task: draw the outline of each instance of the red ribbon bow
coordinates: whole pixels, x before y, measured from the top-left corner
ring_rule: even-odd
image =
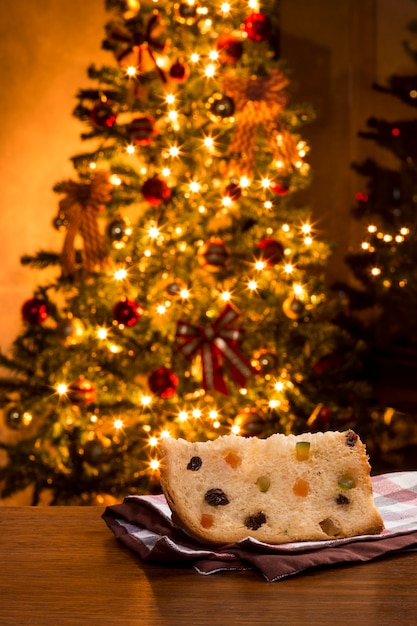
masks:
[[[154,29],[160,20],[160,14],[156,13],[151,16],[146,25],[145,32],[139,31],[132,32],[125,28],[119,25],[114,26],[110,34],[110,38],[116,41],[128,44],[126,48],[116,56],[118,62],[122,62],[125,58],[137,50],[138,56],[137,66],[141,71],[143,59],[143,54],[146,49],[162,81],[166,82],[166,78],[164,73],[157,63],[154,53],[154,51],[164,51],[166,44],[153,36]]]
[[[222,361],[227,361],[231,376],[240,387],[244,387],[247,379],[253,372],[250,362],[238,349],[242,340],[244,332],[241,328],[231,328],[230,325],[239,317],[239,313],[231,305],[227,305],[215,321],[207,326],[197,326],[185,321],[178,321],[176,336],[180,343],[179,349],[187,359],[192,359],[198,351],[201,355],[203,375],[203,387],[207,390],[214,390],[228,396],[228,391],[223,376]]]

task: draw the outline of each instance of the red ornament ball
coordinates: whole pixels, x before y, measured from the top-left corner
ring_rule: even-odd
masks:
[[[113,317],[117,324],[122,327],[126,326],[131,327],[135,325],[144,312],[143,308],[134,301],[127,299],[123,299],[114,305],[113,310]]]
[[[135,119],[129,124],[128,131],[129,136],[130,140],[140,146],[145,146],[150,144],[157,135],[158,133],[155,126],[155,119],[148,117],[141,117]]]
[[[160,367],[151,373],[148,378],[148,384],[151,391],[155,394],[164,399],[170,398],[175,394],[178,383],[178,378],[172,370],[164,367]]]
[[[147,202],[153,206],[158,206],[163,202],[168,200],[171,195],[171,191],[169,187],[165,181],[157,176],[152,178],[147,180],[146,180],[142,187],[142,193],[144,198]]]
[[[177,61],[170,67],[169,72],[169,76],[174,80],[178,82],[182,82],[186,80],[190,75],[190,71],[189,67],[185,62]]]
[[[271,191],[277,195],[284,196],[288,194],[290,187],[289,182],[286,180],[282,180],[278,181],[273,181],[270,186]]]
[[[333,354],[328,354],[322,357],[317,361],[313,364],[312,368],[315,373],[320,374],[327,372],[325,371],[333,370],[339,368],[342,364],[342,357],[340,354],[332,353]]]
[[[226,34],[219,37],[217,41],[217,49],[219,53],[220,61],[223,63],[233,64],[240,60],[242,56],[243,52],[243,45],[241,41],[235,37],[231,35]]]
[[[86,406],[91,404],[95,402],[96,398],[95,389],[93,384],[83,376],[80,376],[68,386],[68,396],[72,403],[78,406]]]
[[[265,238],[258,244],[257,249],[257,256],[262,260],[266,262],[269,267],[272,267],[282,261],[284,257],[284,247],[279,241],[269,238]]]
[[[47,303],[43,300],[39,298],[31,298],[24,303],[21,310],[23,320],[28,323],[32,325],[41,324],[46,320],[49,314]]]
[[[223,241],[219,239],[212,239],[205,243],[198,251],[198,260],[201,266],[208,271],[214,273],[222,271],[225,268],[229,255],[227,248]]]
[[[111,128],[115,124],[117,117],[115,113],[112,108],[112,103],[109,101],[103,101],[99,100],[93,107],[90,112],[90,119],[94,125],[100,128]]]
[[[254,41],[259,42],[263,41],[268,38],[271,32],[271,24],[269,18],[265,15],[261,13],[254,13],[246,17],[244,21],[244,32],[247,34],[248,38]]]
[[[242,190],[239,184],[233,181],[232,182],[228,184],[224,190],[223,194],[225,197],[229,197],[230,199],[234,201],[238,200],[241,196],[242,194]]]
[[[234,424],[239,427],[239,434],[244,437],[261,436],[265,427],[265,420],[261,412],[255,407],[246,407],[243,411],[239,412],[235,418]]]

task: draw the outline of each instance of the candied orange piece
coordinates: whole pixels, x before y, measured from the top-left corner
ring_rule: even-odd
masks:
[[[214,522],[214,516],[210,514],[202,514],[201,517],[200,522],[202,527],[206,529],[207,529],[211,528]]]
[[[225,457],[224,457],[226,462],[234,469],[238,467],[241,463],[241,459],[239,455],[238,455],[232,451],[229,451]]]
[[[309,491],[309,482],[303,479],[297,479],[293,486],[293,490],[294,494],[301,497],[305,497],[308,495]]]

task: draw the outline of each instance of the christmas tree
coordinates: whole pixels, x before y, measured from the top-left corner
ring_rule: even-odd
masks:
[[[356,195],[356,206],[352,209],[355,218],[365,221],[366,235],[358,250],[352,251],[346,260],[357,282],[356,287],[349,287],[347,291],[352,311],[371,311],[367,318],[370,323],[368,336],[374,357],[385,355],[395,358],[405,354],[414,355],[417,348],[417,323],[415,312],[417,305],[416,234],[417,183],[415,173],[417,154],[414,138],[417,124],[413,109],[417,108],[417,75],[395,75],[389,77],[385,85],[374,84],[373,88],[385,98],[393,98],[409,106],[410,114],[402,119],[389,120],[373,117],[367,120],[367,130],[358,132],[359,136],[374,143],[378,154],[377,158],[368,158],[362,162],[353,164],[353,168],[364,179],[364,186]],[[413,61],[417,63],[417,52],[408,40],[403,46]],[[414,35],[417,31],[417,20],[409,24],[409,29]]]
[[[108,497],[158,490],[158,458],[155,446],[164,433],[200,441],[228,433],[264,437],[272,433],[353,427],[362,434],[367,429],[369,389],[362,372],[363,345],[347,329],[340,300],[328,297],[324,272],[332,247],[317,236],[309,208],[292,203],[292,197],[309,183],[308,149],[299,129],[314,116],[309,107],[290,103],[288,73],[279,55],[279,27],[274,0],[219,4],[213,0],[160,1],[106,0],[109,15],[103,46],[111,60],[108,66],[87,69],[91,87],[79,90],[74,115],[85,124],[85,152],[72,157],[74,178],[56,184],[58,210],[52,224],[62,232],[62,250],[42,250],[21,260],[27,266],[54,269],[54,276],[38,286],[22,305],[22,331],[14,342],[11,355],[0,354],[0,364],[13,375],[1,378],[0,395],[10,439],[0,444],[5,460],[0,470],[1,497],[6,497],[31,487],[33,504],[102,503]]]
[[[385,107],[391,103],[404,111],[404,118],[391,113],[391,119],[372,117],[367,120],[367,129],[358,133],[361,138],[373,143],[376,156],[352,165],[364,183],[356,195],[356,204],[352,210],[354,217],[365,223],[365,237],[345,259],[355,280],[349,284],[338,283],[334,287],[346,293],[352,315],[362,320],[369,352],[369,370],[376,400],[373,415],[373,430],[384,467],[398,470],[415,466],[415,448],[417,444],[415,379],[417,372],[417,321],[415,313],[417,308],[417,183],[416,176],[417,152],[414,139],[417,128],[415,112],[417,105],[417,73],[391,74],[384,84],[375,83],[372,87],[386,102]],[[407,25],[412,37],[403,43],[404,49],[413,63],[417,63],[417,50],[415,46],[417,30],[417,19]]]

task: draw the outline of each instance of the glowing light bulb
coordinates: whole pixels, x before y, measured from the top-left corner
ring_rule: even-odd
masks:
[[[287,224],[283,224],[282,226],[282,230],[287,233],[290,231],[290,226]]]
[[[290,263],[288,263],[284,265],[284,272],[288,274],[292,274],[294,270],[294,266]]]
[[[200,57],[198,53],[194,52],[195,53],[192,53],[190,57],[190,61],[193,63],[198,63]]]
[[[305,245],[308,246],[312,245],[313,241],[313,238],[310,236],[308,236],[303,239]]]
[[[218,417],[218,411],[214,409],[212,409],[211,411],[210,409],[208,416],[209,414],[209,419],[214,420],[216,420]]]
[[[231,433],[237,435],[239,434],[240,430],[240,426],[236,425],[233,425],[231,428]]]
[[[302,297],[304,293],[304,289],[303,289],[302,285],[298,284],[294,284],[293,287],[294,294],[298,297]]]
[[[33,417],[31,413],[26,411],[25,411],[22,416],[22,419],[25,426],[28,426],[32,421]]]
[[[145,407],[151,405],[152,401],[152,396],[144,395],[140,398],[140,403]]]
[[[267,178],[265,178],[261,180],[261,184],[262,188],[267,189],[269,189],[271,185],[271,180]]]
[[[68,386],[64,383],[58,383],[56,387],[56,392],[60,395],[64,395],[66,394],[68,390]]]
[[[404,236],[408,235],[410,232],[408,228],[406,227],[402,227],[400,230],[400,234]]]
[[[252,291],[254,291],[258,288],[258,284],[257,283],[255,280],[250,280],[248,283],[248,289]]]
[[[179,293],[180,297],[183,299],[188,299],[190,296],[190,291],[186,288],[182,288]]]
[[[172,105],[175,103],[176,99],[174,94],[168,94],[165,96],[165,100],[167,104]]]
[[[196,419],[200,419],[202,415],[202,413],[200,409],[193,409],[192,414],[192,416]]]
[[[188,419],[188,415],[187,411],[183,410],[180,410],[178,415],[178,419],[182,422],[186,421]]]
[[[168,114],[168,118],[169,118],[171,122],[176,122],[178,118],[178,114],[177,111],[173,110],[170,110]]]
[[[119,418],[118,418],[114,420],[113,425],[116,430],[119,430],[123,428],[124,424],[123,420]]]
[[[233,202],[232,198],[228,196],[224,196],[222,199],[222,205],[226,208],[230,207],[231,206]]]
[[[155,436],[151,436],[148,442],[151,447],[154,447],[158,445],[158,438]]]
[[[249,178],[246,176],[241,176],[239,182],[239,186],[243,189],[247,188],[250,186],[251,182],[250,178]]]
[[[231,300],[231,294],[229,291],[225,291],[220,294],[221,301],[227,302]]]
[[[122,182],[119,176],[115,174],[111,175],[109,180],[112,185],[117,186],[121,185],[121,181]]]
[[[129,77],[133,77],[136,76],[137,72],[137,68],[134,66],[128,66],[126,69],[126,73]]]
[[[114,279],[120,281],[126,279],[127,275],[127,270],[123,268],[118,268],[114,273]]]
[[[171,169],[167,167],[164,167],[161,172],[162,176],[165,177],[169,177],[171,174]]]
[[[97,329],[96,334],[97,338],[100,339],[106,339],[108,335],[108,331],[105,327],[101,327]]]
[[[163,304],[159,304],[156,308],[158,314],[163,315],[166,313],[166,306]]]
[[[153,225],[151,226],[150,226],[148,230],[148,234],[151,239],[155,239],[159,236],[160,232],[159,228],[157,226]]]
[[[126,153],[130,155],[136,154],[135,153],[136,150],[134,145],[130,144],[126,147]]]
[[[361,248],[364,250],[368,250],[370,249],[370,245],[369,242],[362,242],[361,244]]]
[[[284,389],[284,385],[281,381],[277,381],[274,386],[274,389],[277,391],[283,391]]]
[[[268,200],[264,202],[264,208],[268,210],[270,210],[271,209],[273,205],[271,201]]]
[[[214,146],[214,139],[210,136],[206,136],[203,141],[204,146],[209,149],[212,149]]]
[[[212,63],[207,65],[204,71],[205,76],[208,78],[212,78],[215,76],[216,72],[216,66]]]
[[[157,459],[152,459],[150,462],[149,467],[150,465],[150,469],[155,471],[159,469],[160,463]]]
[[[377,228],[376,226],[371,224],[372,225],[369,225],[367,230],[368,230],[369,233],[373,233],[377,232]]]
[[[263,260],[259,260],[255,262],[254,266],[257,271],[261,271],[264,270],[267,265],[266,262],[262,261]]]
[[[304,223],[306,224],[302,224],[301,229],[301,230],[303,233],[304,234],[309,234],[311,231],[311,225],[308,223]]]
[[[210,60],[213,61],[217,61],[219,57],[219,54],[217,50],[211,50],[208,55]]]
[[[190,185],[189,183],[189,188],[191,192],[196,193],[197,193],[200,191],[201,187],[200,183],[199,183],[196,181],[191,181]]]
[[[371,267],[371,272],[372,276],[379,276],[381,273],[381,269],[377,267],[373,267],[372,269]]]
[[[273,399],[269,401],[269,408],[274,409],[275,409],[281,405],[281,402],[277,400]]]
[[[172,157],[178,157],[180,153],[178,146],[171,146],[168,151],[169,155]]]

